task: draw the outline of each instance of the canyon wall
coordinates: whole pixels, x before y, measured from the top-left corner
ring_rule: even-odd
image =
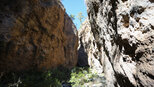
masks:
[[[65,12],[65,10],[63,6],[59,0],[5,0],[1,0],[0,3],[0,72],[7,71],[19,71],[23,70],[36,69],[40,70],[45,69],[50,69],[59,66],[67,67],[69,68],[75,66],[77,62],[77,54],[78,40],[77,31],[75,26],[72,21],[69,17]]]
[[[102,64],[106,79],[106,86],[109,87],[154,87],[154,0],[85,0],[87,5],[87,9],[89,20],[91,26],[91,30],[94,36],[97,47],[100,54],[98,55],[100,60],[99,62]]]
[[[82,24],[79,30],[78,31],[79,40],[78,55],[79,55],[78,58],[78,65],[81,66],[89,66],[95,71],[99,73],[102,73],[103,72],[103,68],[101,67],[103,67],[100,61],[101,61],[101,59],[100,54],[101,54],[98,49],[97,45],[92,32],[91,29],[91,27],[88,19],[86,19]]]

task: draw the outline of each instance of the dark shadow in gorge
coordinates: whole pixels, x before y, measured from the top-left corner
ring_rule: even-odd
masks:
[[[89,66],[88,63],[88,56],[86,52],[85,51],[85,47],[83,45],[82,38],[80,38],[80,45],[81,45],[78,51],[78,61],[77,66],[82,67]]]
[[[38,71],[34,69],[26,71],[13,72],[1,73],[0,74],[0,87],[56,87],[54,86],[58,87],[61,87],[62,84],[72,85],[71,84],[67,82],[70,80],[71,74],[71,69],[68,69],[61,66],[57,67],[59,68],[54,68],[51,70]]]

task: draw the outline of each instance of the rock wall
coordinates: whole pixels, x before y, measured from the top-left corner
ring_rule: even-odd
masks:
[[[97,47],[97,45],[92,32],[91,29],[91,27],[88,19],[86,19],[82,24],[78,32],[79,40],[78,55],[78,65],[81,66],[89,66],[94,70],[100,73],[102,73],[103,68],[102,67],[100,60],[101,58],[99,57],[100,55],[99,51]]]
[[[78,42],[77,31],[74,24],[73,23],[69,17],[65,12],[65,10],[63,6],[59,0],[5,0],[1,0],[0,3],[0,71],[19,71],[23,70],[36,69],[40,70],[45,69],[50,69],[61,65],[69,68],[75,66],[77,62],[77,52]]]
[[[100,61],[103,65],[103,67],[106,79],[106,86],[109,87],[154,87],[154,19],[154,0],[85,0],[87,4],[88,10],[87,8],[89,19],[94,37],[96,41],[99,52],[102,54],[100,58],[102,59]]]

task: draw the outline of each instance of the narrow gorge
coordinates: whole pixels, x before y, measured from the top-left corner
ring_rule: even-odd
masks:
[[[154,0],[85,0],[87,7],[87,12],[88,16],[77,31],[76,26],[73,22],[72,18],[66,13],[66,10],[60,0],[2,0],[0,2],[0,87],[154,87]]]

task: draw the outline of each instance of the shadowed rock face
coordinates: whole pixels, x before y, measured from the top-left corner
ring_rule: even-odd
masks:
[[[154,85],[154,19],[154,5],[153,0],[86,0],[87,5],[88,9],[87,8],[89,19],[89,21],[91,25],[91,31],[92,31],[97,44],[98,49],[100,49],[99,51],[102,55],[100,56],[101,60],[100,62],[104,65],[103,67],[106,79],[107,87],[153,87]]]
[[[64,8],[58,0],[5,0],[1,0],[0,3],[0,71],[10,71],[27,70],[35,68],[40,70],[43,69],[49,69],[61,65],[65,67],[72,67],[76,65],[77,61],[77,45],[78,47],[77,33],[76,29],[73,23],[66,13]]]
[[[89,65],[91,68],[100,73],[102,73],[102,69],[103,71],[102,66],[100,61],[100,57],[99,57],[100,55],[97,45],[92,32],[91,29],[91,27],[88,19],[86,19],[82,24],[78,32],[79,34],[79,40],[80,38],[79,42],[78,55],[79,55],[78,58],[79,62],[78,60],[78,65],[81,66],[85,66]]]

